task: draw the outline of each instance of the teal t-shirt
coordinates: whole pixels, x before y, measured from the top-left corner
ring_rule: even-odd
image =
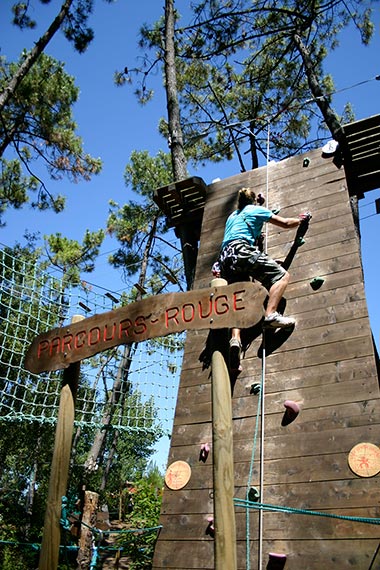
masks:
[[[253,205],[248,205],[242,210],[236,210],[229,216],[226,222],[224,235],[222,245],[222,249],[230,242],[237,239],[245,239],[253,245],[261,233],[263,224],[269,220],[273,216],[273,212],[270,210],[261,206]]]

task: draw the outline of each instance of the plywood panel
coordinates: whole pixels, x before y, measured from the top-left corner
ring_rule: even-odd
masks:
[[[380,444],[380,416],[379,385],[364,290],[359,241],[353,221],[344,174],[318,151],[309,152],[310,166],[303,169],[303,157],[299,156],[269,166],[268,206],[281,208],[281,215],[294,215],[309,208],[313,214],[309,230],[290,267],[291,281],[286,292],[286,313],[296,316],[297,326],[291,335],[267,335],[265,369],[264,502],[352,517],[380,517],[378,494],[379,477],[364,479],[353,474],[348,465],[347,456],[351,448],[361,440]],[[191,464],[192,476],[186,488],[180,491],[164,491],[161,521],[163,528],[156,547],[154,570],[169,568],[180,570],[213,568],[213,538],[205,532],[213,509],[211,410],[211,376],[202,356],[207,346],[208,331],[191,331],[187,338],[168,463],[181,459]],[[380,540],[380,526],[340,518],[264,512],[263,560],[270,551],[287,552],[287,570],[334,568],[363,570],[370,567]],[[231,383],[232,392],[235,481],[235,497],[245,499],[249,485],[259,486],[260,428],[255,439],[259,398],[251,392],[252,384],[262,381],[263,350],[261,328],[245,331],[247,344],[241,373]],[[234,176],[210,186],[207,193],[196,273],[195,288],[210,286],[212,264],[217,257],[226,218],[234,208],[238,187],[252,185],[257,191],[266,192],[266,167]],[[250,510],[248,528],[245,509],[236,507],[238,569],[246,569],[246,539],[249,543],[251,567],[257,567],[258,531],[258,512]],[[292,246],[294,233],[269,227],[268,252],[283,258]],[[302,409],[296,421],[284,428],[281,424],[284,399],[297,400]],[[200,461],[200,446],[207,442],[211,447],[206,462]],[[320,289],[314,291],[309,282],[317,275],[325,279]]]

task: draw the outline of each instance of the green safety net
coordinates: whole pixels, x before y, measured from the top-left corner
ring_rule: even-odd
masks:
[[[99,292],[83,283],[76,287],[65,284],[64,278],[55,276],[42,268],[40,264],[15,258],[6,249],[0,251],[0,422],[29,421],[56,423],[62,384],[62,371],[34,374],[27,371],[23,365],[26,351],[36,335],[58,326],[67,326],[73,315],[81,314],[87,317],[117,308],[119,299],[105,290]],[[93,428],[110,427],[121,430],[160,431],[163,435],[171,433],[183,351],[184,334],[170,336],[116,348],[82,361],[79,386],[76,402],[76,424]]]

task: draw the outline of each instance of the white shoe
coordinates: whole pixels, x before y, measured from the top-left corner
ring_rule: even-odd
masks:
[[[289,328],[295,326],[296,322],[295,318],[289,317],[285,317],[278,312],[274,312],[264,318],[263,328]]]

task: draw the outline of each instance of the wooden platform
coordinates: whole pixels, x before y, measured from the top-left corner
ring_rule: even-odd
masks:
[[[380,406],[379,383],[364,291],[359,239],[354,226],[345,174],[317,150],[309,153],[309,167],[303,167],[303,155],[269,165],[269,208],[280,208],[280,214],[291,217],[309,209],[313,215],[309,230],[290,267],[291,281],[286,294],[286,313],[297,318],[297,326],[291,336],[272,338],[267,342],[264,456],[264,503],[355,517],[380,517],[379,476],[372,478],[357,477],[349,468],[347,458],[353,446],[365,440],[380,445]],[[154,570],[202,570],[214,568],[213,537],[207,533],[208,518],[213,516],[213,503],[210,370],[207,366],[207,331],[190,331],[187,336],[170,451],[169,464],[179,459],[188,462],[192,470],[190,482],[180,491],[164,490],[160,522],[163,526],[157,543],[153,566]],[[336,568],[340,570],[367,570],[375,559],[380,539],[380,526],[318,516],[269,512],[264,514],[263,543],[264,569],[269,552],[287,553],[286,570],[316,570]],[[262,372],[262,334],[251,330],[244,334],[248,345],[243,362],[243,370],[235,381],[232,397],[234,433],[235,497],[245,498],[248,484],[259,486],[259,447],[254,438],[258,399],[251,389],[252,383],[260,383]],[[267,170],[263,168],[210,184],[206,197],[194,288],[207,287],[212,277],[210,270],[219,250],[226,218],[235,207],[236,193],[241,186],[250,186],[265,194]],[[238,507],[236,511],[238,570],[246,570],[247,540],[251,568],[256,570],[258,557],[258,513],[252,512],[247,524],[245,509]],[[293,242],[294,230],[284,231],[269,225],[268,248],[271,256],[284,259]],[[286,427],[281,426],[286,398],[299,402],[301,409],[298,419]],[[200,450],[203,443],[210,443],[211,451],[206,461],[200,461]],[[315,291],[310,285],[315,277],[323,278],[323,285]],[[251,482],[249,476],[253,451],[255,455]]]
[[[201,219],[204,211],[205,202],[207,187],[203,179],[196,177],[191,177],[157,189],[154,193],[153,199],[159,207],[166,215],[170,226],[176,226],[196,220]]]
[[[350,123],[343,126],[343,130],[345,137],[345,142],[343,149],[344,166],[350,195],[357,195],[362,198],[365,192],[376,189],[380,187],[380,115],[376,115],[368,118]]]

